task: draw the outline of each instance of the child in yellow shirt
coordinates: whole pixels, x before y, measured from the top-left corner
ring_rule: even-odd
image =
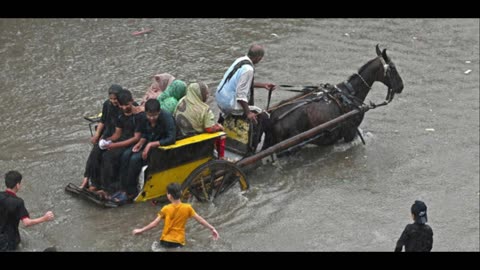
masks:
[[[207,228],[211,230],[214,240],[218,240],[219,235],[215,228],[207,222],[207,221],[197,214],[190,204],[182,203],[180,199],[181,191],[180,185],[177,183],[170,183],[167,187],[167,198],[171,203],[163,207],[157,215],[156,219],[146,226],[140,229],[133,229],[133,235],[140,234],[157,226],[163,218],[165,222],[163,230],[160,240],[161,245],[167,248],[183,247],[185,244],[185,226],[188,219],[192,217],[198,222]]]

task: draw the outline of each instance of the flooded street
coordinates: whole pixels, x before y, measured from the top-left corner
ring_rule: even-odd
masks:
[[[360,127],[365,137],[366,146],[358,139],[348,144],[341,143],[327,147],[309,147],[272,165],[264,165],[249,173],[250,190],[242,194],[232,190],[211,204],[194,202],[195,211],[217,228],[221,238],[213,242],[209,231],[191,219],[188,224],[185,251],[392,251],[406,224],[411,223],[410,207],[416,198],[425,201],[428,207],[428,223],[434,231],[433,251],[479,251],[479,147],[480,141],[479,102],[479,19],[0,19],[0,114],[0,158],[1,190],[5,190],[4,175],[8,170],[17,170],[23,174],[22,188],[18,194],[24,200],[31,217],[38,217],[50,209],[56,216],[54,221],[27,228],[20,226],[22,241],[20,251],[40,251],[52,245],[61,251],[151,251],[152,242],[160,237],[163,225],[139,236],[131,236],[131,230],[150,223],[162,206],[148,203],[136,203],[113,209],[105,209],[66,194],[63,188],[70,182],[80,185],[90,148],[88,123],[82,117],[100,112],[109,86],[115,82],[132,91],[135,98],[140,99],[150,84],[153,74],[167,72],[187,82],[205,81],[214,89],[233,60],[246,53],[250,44],[256,42],[265,45],[266,55],[256,68],[255,81],[294,85],[342,82],[375,56],[375,45],[386,48],[404,81],[405,88],[389,105],[368,111]],[[366,100],[379,103],[385,99],[387,88],[377,81]],[[271,95],[273,104],[296,94],[280,88]],[[266,107],[268,92],[258,88],[255,94],[257,107]],[[153,32],[133,37],[131,32],[152,28]],[[211,103],[214,112],[218,112],[216,104]]]

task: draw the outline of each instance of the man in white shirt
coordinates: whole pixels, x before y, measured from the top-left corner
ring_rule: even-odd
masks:
[[[262,83],[254,81],[254,65],[261,61],[265,52],[263,46],[256,44],[252,44],[249,49],[247,55],[236,59],[226,72],[216,91],[215,96],[217,104],[222,112],[218,122],[222,124],[227,115],[244,116],[254,124],[254,131],[251,140],[251,151],[255,151],[258,144],[263,133],[269,126],[269,115],[254,105],[254,88],[263,88],[269,91],[275,90],[276,85],[272,83]]]
[[[264,88],[270,91],[275,89],[276,85],[271,83],[264,83],[254,82],[254,65],[260,62],[264,55],[264,49],[262,45],[254,44],[250,46],[247,55],[236,59],[224,75],[216,91],[215,97],[218,105],[224,116],[229,114],[238,115],[244,115],[249,119],[255,123],[257,123],[257,114],[261,112],[260,108],[253,106],[253,88]],[[257,110],[257,113],[252,112]]]

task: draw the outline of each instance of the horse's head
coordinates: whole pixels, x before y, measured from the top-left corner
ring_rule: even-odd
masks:
[[[401,93],[404,88],[403,81],[398,72],[392,60],[387,56],[386,49],[381,51],[377,43],[376,48],[376,52],[378,56],[378,59],[382,62],[383,66],[383,73],[378,80],[385,84],[388,88],[387,100],[391,101],[395,93]]]

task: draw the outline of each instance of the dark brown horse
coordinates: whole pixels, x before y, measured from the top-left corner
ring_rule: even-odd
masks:
[[[323,85],[319,87],[311,87],[303,89],[304,93],[290,100],[283,102],[271,109],[270,126],[266,131],[263,149],[317,126],[352,110],[363,103],[374,82],[378,81],[389,87],[385,104],[389,103],[393,98],[395,93],[401,93],[403,89],[403,81],[396,69],[395,65],[387,55],[386,50],[381,51],[377,44],[376,49],[377,57],[367,62],[355,73],[349,77],[347,81],[334,85]],[[310,143],[320,145],[330,145],[343,138],[345,142],[353,141],[358,131],[358,127],[363,119],[364,114],[360,114],[322,133]]]

